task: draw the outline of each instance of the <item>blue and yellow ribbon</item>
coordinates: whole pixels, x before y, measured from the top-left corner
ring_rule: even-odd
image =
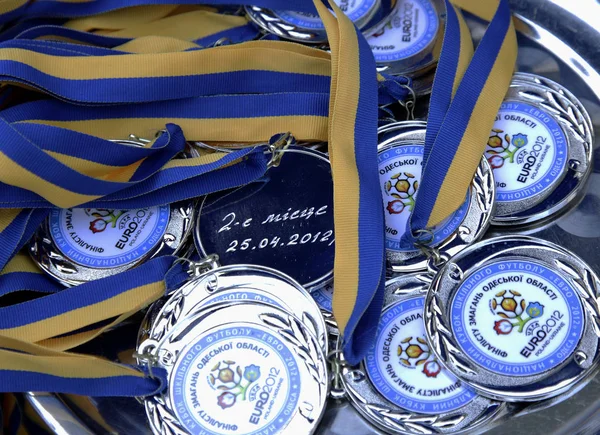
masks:
[[[456,5],[483,18],[491,21],[475,53],[469,39],[465,22],[459,11],[447,0],[448,17],[442,52],[435,78],[427,127],[423,174],[416,203],[409,223],[410,227],[404,237],[411,241],[417,241],[421,230],[433,227],[445,219],[461,206],[479,164],[497,113],[508,89],[516,63],[517,49],[516,33],[513,23],[508,0],[482,2],[473,0],[451,1]]]
[[[251,2],[272,9],[291,8],[304,12],[319,12],[327,31],[332,53],[281,41],[254,41],[204,49],[219,34],[246,25],[237,19],[225,19],[204,36],[183,28],[176,38],[169,35],[173,14],[194,14],[204,9],[181,10],[168,2],[144,0],[96,0],[81,2],[46,1],[6,1],[0,8],[0,21],[21,16],[29,20],[72,19],[63,31],[36,23],[22,29],[22,38],[0,42],[0,92],[17,89],[38,94],[36,100],[0,112],[0,209],[0,240],[7,243],[0,255],[1,279],[13,283],[11,289],[40,291],[39,277],[17,253],[50,208],[75,206],[136,208],[169,203],[248,183],[266,172],[268,157],[261,145],[232,153],[216,153],[179,161],[171,158],[183,150],[186,140],[258,142],[281,131],[290,131],[300,140],[328,140],[332,165],[336,240],[334,313],[343,336],[345,358],[352,364],[360,361],[373,340],[382,305],[384,278],[384,221],[376,157],[378,93],[395,88],[376,72],[373,55],[363,36],[336,5],[330,2],[335,15],[319,0],[288,3],[281,0],[258,0]],[[139,370],[90,357],[62,352],[90,339],[164,295],[167,281],[174,286],[181,275],[172,257],[161,257],[121,274],[60,291],[49,286],[50,294],[0,310],[0,391],[40,390],[92,395],[148,395],[164,387],[164,380]],[[496,11],[473,0],[456,1],[456,5],[493,20],[475,54],[460,12],[447,2],[449,20],[434,90],[427,137],[427,163],[410,227],[416,231],[441,221],[459,207],[481,157],[488,133],[513,72],[516,43],[507,0],[500,0]],[[133,134],[143,135],[163,131],[147,146],[140,148],[109,142]],[[152,36],[152,23],[166,30],[158,36]],[[132,28],[123,24],[137,12]],[[230,1],[213,0],[218,6]],[[179,2],[192,5],[201,1]]]
[[[2,202],[31,208],[118,205],[127,208],[163,204],[248,182],[265,171],[267,158],[261,146],[227,154],[217,153],[186,160],[171,160],[182,150],[186,139],[257,141],[259,129],[255,127],[239,137],[233,137],[243,122],[262,127],[261,135],[290,130],[301,139],[329,140],[334,181],[346,190],[336,189],[336,276],[343,276],[349,292],[337,310],[349,360],[359,360],[369,345],[381,307],[383,284],[383,216],[376,169],[376,133],[378,93],[387,79],[376,74],[372,54],[362,35],[334,4],[337,20],[319,0],[315,2],[330,34],[332,54],[288,42],[261,41],[204,49],[183,44],[168,50],[143,36],[115,46],[79,40],[72,34],[55,35],[48,29],[29,30],[30,37],[0,43],[0,79],[6,83],[36,90],[64,101],[36,101],[7,109],[0,121],[5,140],[0,147]],[[6,358],[0,356],[0,377],[11,377],[19,367],[23,376],[0,387],[8,391],[36,390],[65,391],[97,395],[150,394],[158,388],[155,379],[148,379],[142,372],[104,364],[60,352],[91,338],[165,294],[164,277],[173,265],[171,257],[161,257],[120,275],[92,282],[0,309],[0,337]],[[107,141],[117,131],[127,137],[133,125],[166,130],[145,148],[129,147]],[[72,9],[98,12],[98,2],[68,6],[55,15],[57,1],[42,5],[31,3],[32,16],[64,16]],[[86,365],[87,370],[67,371],[56,365],[61,363]],[[39,40],[47,35],[70,37],[72,42]],[[22,229],[27,225],[17,220],[22,212],[14,212],[5,228],[15,219]],[[104,2],[102,12],[110,14],[110,2]],[[117,123],[125,123],[128,130],[115,130]],[[214,101],[210,114],[202,104]],[[277,7],[281,2],[264,2],[266,7]],[[297,9],[313,9],[305,1]],[[89,390],[82,392],[87,378]],[[193,126],[205,117],[205,124]]]

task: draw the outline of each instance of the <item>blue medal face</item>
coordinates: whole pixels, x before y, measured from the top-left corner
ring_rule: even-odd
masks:
[[[575,350],[583,333],[585,318],[576,289],[558,273],[538,263],[524,260],[507,260],[490,264],[473,273],[465,279],[457,291],[451,303],[452,328],[458,344],[467,355],[485,369],[502,375],[519,376],[529,376],[543,373],[562,364]]]
[[[160,244],[168,226],[170,215],[170,206],[161,206],[132,210],[92,209],[75,208],[71,209],[55,209],[50,213],[49,226],[52,239],[61,252],[68,258],[74,262],[81,265],[99,269],[106,269],[130,264],[145,256]]]
[[[568,153],[568,142],[564,132],[556,120],[544,110],[525,103],[509,101],[502,104],[487,145],[485,156],[493,169],[496,182],[497,202],[508,202],[536,197],[542,193],[551,191],[563,177],[566,166]]]
[[[322,154],[303,150],[288,150],[283,157],[280,166],[269,169],[263,178],[239,188],[207,196],[200,208],[198,224],[196,230],[196,243],[199,251],[205,255],[214,253],[218,255],[221,264],[255,264],[273,268],[290,276],[306,287],[321,284],[332,275],[334,252],[333,211],[333,188],[330,164]]]
[[[169,381],[171,396],[177,418],[191,434],[205,433],[227,435],[232,433],[250,435],[279,432],[288,425],[298,405],[301,386],[300,373],[293,353],[286,343],[277,338],[268,329],[254,326],[240,325],[207,332],[184,348]]]
[[[355,23],[365,18],[376,5],[377,0],[335,0],[335,2],[348,17],[351,20]],[[280,18],[288,23],[301,28],[317,30],[325,29],[320,17],[318,16],[310,14],[290,11],[274,11]]]
[[[422,172],[424,145],[399,145],[378,153],[380,181],[382,190],[385,211],[386,229],[385,245],[388,250],[403,252],[412,252],[418,250],[413,246],[404,244],[401,240],[414,207]],[[434,246],[442,242],[458,229],[465,217],[470,205],[470,195],[467,195],[465,202],[455,213],[432,229],[434,236],[433,240],[430,244]]]
[[[400,0],[396,13],[381,30],[368,38],[369,43],[374,54],[377,63],[384,64],[406,59],[417,55],[428,47],[435,40],[440,24],[437,11],[430,0]]]
[[[375,343],[369,351],[365,360],[366,371],[372,383],[380,394],[395,405],[413,412],[428,414],[438,414],[452,411],[466,405],[476,397],[474,391],[466,387],[456,378],[445,370],[433,354],[426,340],[423,319],[424,297],[414,297],[395,303],[385,310],[380,320]]]

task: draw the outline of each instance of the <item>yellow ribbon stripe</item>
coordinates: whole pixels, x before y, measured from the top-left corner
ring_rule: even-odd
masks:
[[[507,34],[501,50],[497,58],[492,71],[488,78],[471,117],[473,121],[469,123],[441,189],[430,219],[431,222],[439,222],[448,216],[448,210],[456,210],[462,203],[463,199],[456,194],[456,186],[470,185],[472,177],[472,168],[478,166],[481,160],[481,152],[492,129],[496,117],[511,81],[517,54],[517,43],[514,25],[510,23],[511,29]]]
[[[462,195],[457,195],[457,186],[470,186],[475,169],[480,163],[487,139],[492,128],[497,114],[511,82],[517,57],[518,47],[514,25],[511,21],[493,68],[479,97],[457,151],[454,157],[429,218],[428,227],[432,227],[445,219],[461,206],[463,199]],[[488,21],[492,19],[498,7],[499,1],[461,0],[452,0],[453,4]],[[461,30],[461,42],[467,27],[462,15],[458,13]],[[461,59],[459,63],[462,75],[466,69],[467,57],[462,58],[462,51],[463,45],[461,43]],[[455,92],[459,84],[456,80],[454,90]]]
[[[323,4],[315,2],[327,30],[331,51],[331,69],[332,75],[330,97],[328,150],[333,169],[332,174],[334,183],[334,216],[336,236],[334,272],[337,287],[345,290],[341,292],[334,292],[333,301],[336,319],[341,331],[343,331],[354,309],[358,292],[358,278],[359,266],[356,251],[358,244],[358,217],[356,213],[348,213],[344,210],[359,210],[359,189],[348,189],[347,186],[359,186],[359,178],[354,146],[355,119],[359,93],[355,88],[360,84],[358,66],[358,43],[354,25],[332,1],[331,5],[338,18],[337,21]]]
[[[48,339],[77,330],[96,323],[119,316],[125,313],[139,311],[164,295],[165,286],[163,282],[140,286],[130,291],[98,303],[67,312],[60,315],[18,327],[0,330],[0,334],[4,337],[12,338],[33,343]]]
[[[25,371],[43,373],[60,377],[90,379],[126,375],[144,378],[144,374],[136,370],[99,358],[87,355],[54,351],[41,346],[7,337],[0,336],[0,358],[3,370]],[[16,350],[16,352],[6,349]]]

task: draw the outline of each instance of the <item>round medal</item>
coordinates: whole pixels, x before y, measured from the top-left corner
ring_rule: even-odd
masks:
[[[177,255],[185,257],[191,254],[190,238],[195,218],[195,201],[188,201],[175,204],[129,210],[72,208],[73,209],[52,209],[49,217],[36,232],[30,243],[29,253],[40,268],[67,287],[102,278],[122,272],[152,258],[163,255]],[[128,139],[110,140],[114,142],[137,147],[144,147],[152,141],[131,134]],[[175,158],[187,158],[200,156],[198,151],[188,143],[185,149]]]
[[[386,224],[386,254],[389,265],[394,272],[409,272],[427,269],[427,256],[415,246],[408,246],[403,242],[402,237],[406,230],[408,221],[414,206],[422,170],[426,123],[419,121],[392,123],[380,128],[378,153],[380,182],[383,196]],[[454,254],[480,238],[488,227],[494,206],[494,185],[492,171],[484,158],[476,173],[464,203],[452,216],[432,229],[430,245],[450,255]]]
[[[316,15],[291,11],[276,10],[276,11],[256,6],[247,6],[246,10],[249,18],[265,31],[285,39],[310,44],[321,44],[327,42],[327,35],[321,19]],[[335,0],[336,3],[348,17],[361,30],[370,29],[382,21],[386,16],[381,0],[358,0],[354,1],[342,0]]]
[[[228,434],[232,432],[250,435],[266,433],[292,434],[313,432],[324,410],[327,396],[328,380],[325,357],[316,339],[298,319],[284,311],[269,305],[254,303],[225,304],[210,306],[181,321],[159,341],[147,340],[140,345],[137,352],[143,360],[151,361],[152,367],[165,368],[168,378],[168,387],[162,394],[145,399],[147,416],[154,433]],[[223,324],[223,319],[231,319],[230,323]],[[156,322],[163,322],[167,319],[158,318]]]
[[[480,396],[444,369],[431,350],[426,340],[423,313],[425,294],[430,278],[426,275],[407,274],[387,282],[384,307],[375,340],[364,361],[359,367],[342,367],[342,377],[344,386],[353,405],[371,423],[391,433],[414,434],[455,432],[479,427],[498,417],[506,408],[504,404]]]
[[[596,320],[600,314],[596,301],[599,280],[586,264],[572,253],[546,241],[524,236],[504,236],[477,243],[455,256],[436,275],[426,302],[426,327],[432,348],[441,361],[457,376],[486,396],[508,401],[536,401],[556,396],[572,388],[597,366],[599,356]]]
[[[314,150],[291,148],[284,151],[280,165],[269,169],[265,176],[245,186],[207,196],[201,203],[195,233],[196,246],[200,255],[217,254],[222,264],[256,264],[279,270],[293,278],[309,290],[324,284],[332,278],[334,252],[333,207],[333,186],[329,161],[325,155]]]
[[[383,27],[367,39],[370,45],[380,72],[396,75],[406,75],[413,78],[413,87],[416,94],[421,95],[430,92],[434,74],[433,70],[437,62],[442,43],[445,26],[445,3],[441,0],[399,0],[389,19]]]
[[[132,268],[141,263],[157,256],[178,254],[186,245],[186,241],[192,232],[194,213],[194,202],[187,202],[178,204],[129,210],[71,208],[73,209],[52,209],[49,217],[36,232],[30,244],[29,251],[33,259],[45,272],[65,285],[70,286],[116,274]]]
[[[280,272],[264,267],[248,265],[235,265],[215,268],[196,277],[186,283],[170,295],[169,299],[158,301],[148,311],[141,325],[138,344],[149,338],[157,341],[161,340],[177,322],[203,309],[208,305],[225,302],[258,302],[272,305],[278,308],[292,313],[298,318],[303,320],[304,324],[319,341],[323,349],[327,350],[327,333],[325,324],[318,307],[309,294],[299,284]],[[169,323],[155,323],[156,318],[169,318]]]
[[[532,223],[549,217],[566,208],[580,193],[591,171],[592,153],[591,137],[587,132],[585,118],[573,103],[556,92],[533,84],[514,80],[498,114],[484,155],[493,169],[496,182],[496,211],[491,223],[498,225],[508,225]]]

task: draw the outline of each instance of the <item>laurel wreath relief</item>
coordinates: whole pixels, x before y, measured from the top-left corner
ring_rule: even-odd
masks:
[[[434,294],[429,303],[426,312],[428,331],[430,335],[432,344],[436,352],[443,360],[447,361],[459,371],[466,375],[471,375],[475,374],[473,363],[469,361],[458,347],[448,324],[445,319],[438,294]],[[590,270],[585,269],[580,273],[577,267],[563,260],[554,259],[554,263],[561,271],[570,277],[573,284],[581,296],[581,300],[587,312],[591,315],[595,334],[600,338],[600,302],[598,292],[599,284],[596,278]]]
[[[582,303],[587,311],[592,317],[593,321],[592,325],[595,333],[600,338],[600,303],[598,295],[598,282],[596,278],[590,270],[584,269],[583,275],[579,273],[576,267],[566,262],[557,259],[554,260],[557,267],[563,272],[572,278],[572,282],[580,294]]]
[[[312,378],[321,385],[325,385],[327,376],[323,362],[316,359],[316,356],[320,355],[321,351],[317,343],[300,321],[290,316],[281,316],[274,314],[262,314],[260,318],[263,323],[276,329],[280,337],[292,345],[297,355],[302,359]],[[158,430],[161,435],[179,435],[187,433],[164,400],[163,395],[157,395],[145,400],[146,407],[149,419],[154,427]],[[152,338],[161,339],[172,327],[177,321],[182,312],[183,296],[170,300],[165,307],[164,317],[156,326]],[[311,409],[301,410],[302,415],[310,420]]]
[[[182,292],[179,292],[169,299],[162,308],[162,314],[159,318],[155,320],[155,323],[152,328],[151,338],[159,342],[171,329],[179,320],[183,311],[184,301],[184,296]]]
[[[477,374],[474,370],[474,366],[459,348],[450,329],[450,325],[446,322],[438,295],[434,294],[429,303],[425,312],[429,335],[433,346],[436,352],[443,360],[448,362],[458,370],[467,375]]]
[[[487,218],[492,212],[495,198],[494,181],[491,168],[485,164],[485,171],[480,164],[476,172],[474,186],[476,193],[477,202],[479,207],[483,212],[482,221],[487,219]]]
[[[183,428],[178,419],[169,409],[166,405],[162,396],[157,394],[145,402],[148,417],[154,428],[158,430],[161,435],[180,435],[187,434],[187,431]]]
[[[320,384],[325,384],[327,377],[327,373],[325,373],[325,366],[322,361],[315,360],[315,356],[320,355],[321,352],[317,345],[317,342],[309,335],[306,327],[302,325],[299,320],[291,316],[281,316],[276,314],[264,313],[260,315],[261,321],[267,325],[276,328],[278,334],[286,341],[293,346],[296,353],[303,361],[313,379]]]
[[[466,415],[458,412],[443,416],[439,415],[422,414],[399,410],[384,406],[382,404],[370,403],[363,398],[353,394],[354,399],[361,402],[363,409],[376,421],[382,422],[386,427],[390,427],[399,431],[418,434],[429,434],[438,433],[441,429],[449,430],[455,427],[465,420]],[[362,377],[367,376],[361,372]]]
[[[571,131],[583,142],[589,144],[588,136],[588,128],[584,117],[579,109],[565,97],[558,98],[554,92],[550,91],[537,92],[532,90],[520,91],[521,95],[535,101],[563,122],[569,126]]]
[[[67,275],[73,275],[79,271],[77,265],[72,262],[60,253],[51,240],[47,237],[41,237],[35,241],[35,242],[30,248],[31,252],[40,263],[40,264],[46,268],[54,268],[60,273]]]

